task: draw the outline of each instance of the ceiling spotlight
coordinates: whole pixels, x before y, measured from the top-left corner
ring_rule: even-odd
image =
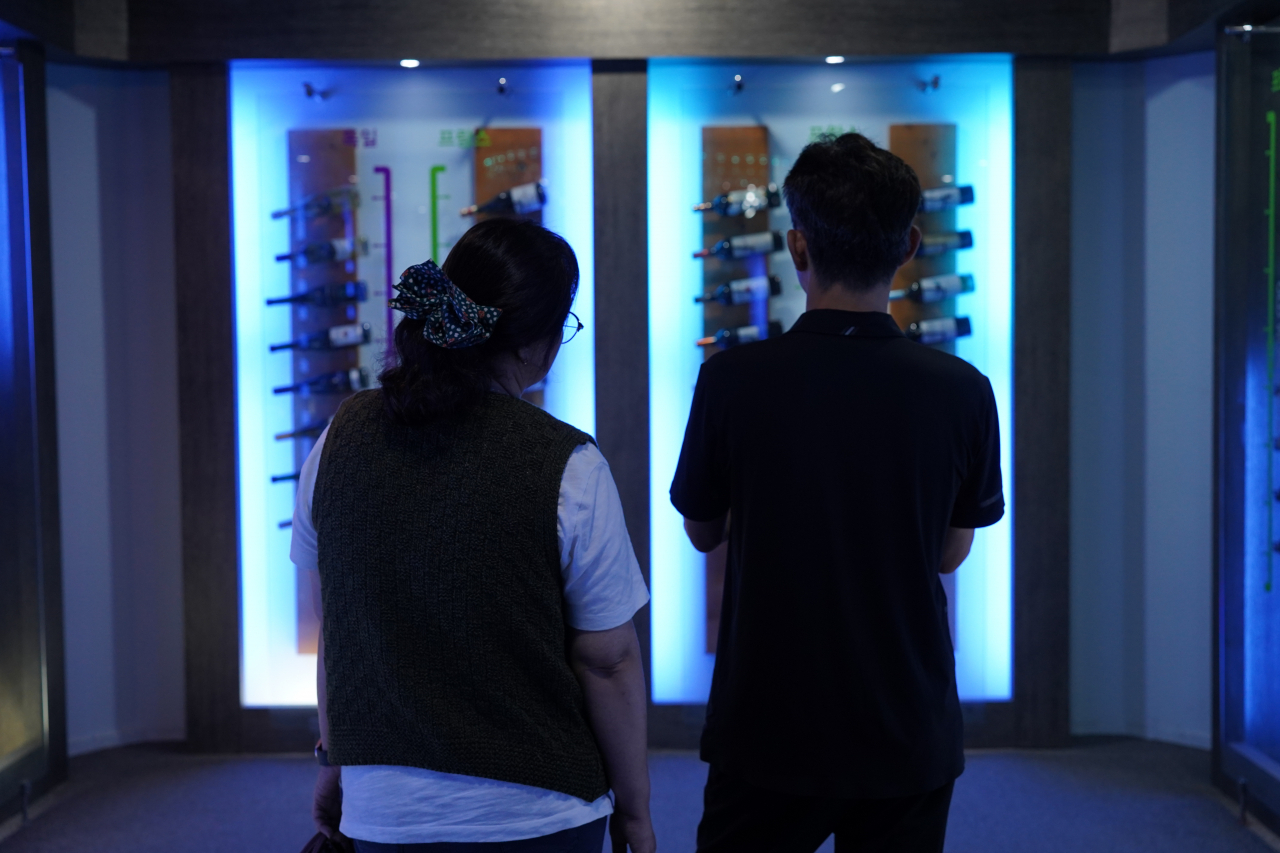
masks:
[[[836,83],[831,85],[831,90],[834,94],[842,91],[846,88],[844,83]]]
[[[419,67],[420,63],[419,59],[401,59],[399,65],[404,68],[415,68]]]
[[[825,57],[825,62],[828,64],[841,64],[845,62],[845,57],[838,55],[833,55]]]

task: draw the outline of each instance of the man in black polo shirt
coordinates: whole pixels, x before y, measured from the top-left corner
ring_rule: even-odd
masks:
[[[711,765],[698,837],[699,853],[814,851],[834,831],[838,850],[942,851],[953,780],[963,771],[962,724],[941,574],[954,571],[969,553],[974,528],[994,524],[1003,514],[997,413],[989,381],[961,359],[906,339],[886,310],[895,269],[912,258],[921,238],[913,222],[922,191],[911,167],[858,134],[848,134],[806,146],[783,186],[794,227],[787,242],[807,300],[807,310],[787,334],[720,353],[702,365],[671,496],[694,546],[704,552],[729,539],[728,566],[715,667],[701,753]]]

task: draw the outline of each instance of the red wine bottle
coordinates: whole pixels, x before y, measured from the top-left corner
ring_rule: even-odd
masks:
[[[545,187],[540,181],[515,186],[484,203],[461,208],[460,215],[465,216],[480,214],[505,215],[524,215],[541,210],[547,202]]]
[[[718,331],[715,335],[699,339],[696,343],[699,346],[715,346],[724,349],[741,344],[751,343],[767,337],[782,335],[781,323],[777,321],[770,321],[766,330],[767,334],[762,335],[759,325],[750,325],[733,328],[725,328]]]
[[[916,255],[918,257],[927,257],[936,256],[949,251],[973,247],[973,238],[970,230],[956,232],[945,232],[929,234],[924,234]]]
[[[906,299],[919,303],[934,303],[959,294],[973,292],[974,288],[973,276],[967,274],[946,274],[922,278],[910,284],[908,288],[890,291],[890,300]]]
[[[275,440],[285,440],[315,437],[322,433],[330,421],[326,419],[316,423],[297,428],[291,431],[282,432],[275,435]]]
[[[271,214],[272,219],[278,219],[288,216],[300,215],[305,219],[312,219],[330,215],[343,210],[355,208],[358,204],[359,196],[354,188],[342,187],[336,189],[308,196],[298,203],[288,208],[276,211]]]
[[[950,209],[959,206],[973,203],[974,199],[973,186],[949,186],[931,189],[923,191],[919,208],[920,212],[935,212]]]
[[[291,385],[277,387],[272,390],[274,394],[297,393],[304,397],[323,394],[342,394],[367,389],[370,385],[369,371],[365,368],[353,368],[348,370],[329,373],[309,378]]]
[[[780,232],[766,231],[734,236],[721,241],[711,247],[694,253],[693,258],[705,258],[713,255],[726,260],[740,259],[751,256],[779,251],[785,247],[785,238]]]
[[[291,342],[271,345],[269,351],[274,352],[287,349],[314,350],[340,349],[369,343],[371,339],[371,325],[367,323],[337,325],[321,331],[305,335]]]
[[[745,304],[756,300],[779,296],[782,291],[780,279],[776,276],[755,276],[730,281],[703,295],[695,298],[696,303],[705,303],[715,301],[727,305]]]
[[[354,241],[343,238],[337,238],[330,240],[310,243],[297,250],[277,255],[276,261],[291,261],[300,268],[328,263],[343,262],[368,253],[368,242],[362,238]]]
[[[971,332],[971,324],[968,317],[943,317],[920,321],[910,324],[905,333],[908,338],[923,344],[931,345],[950,342],[960,337],[970,336]]]
[[[745,189],[741,189],[722,194],[711,201],[698,204],[694,208],[695,212],[711,211],[725,217],[742,216],[748,219],[753,218],[760,209],[775,208],[781,205],[781,195],[776,184],[770,183],[765,186],[750,185]]]
[[[308,304],[320,307],[329,307],[348,302],[363,302],[367,300],[367,285],[363,282],[336,282],[314,288],[286,297],[271,298],[266,301],[266,305],[291,304]]]

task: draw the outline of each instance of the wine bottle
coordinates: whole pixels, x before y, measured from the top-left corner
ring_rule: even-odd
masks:
[[[781,280],[776,276],[755,276],[730,281],[701,296],[695,297],[695,303],[705,303],[715,301],[727,305],[737,305],[781,295]]]
[[[968,317],[943,317],[919,321],[909,325],[905,334],[911,340],[930,345],[950,342],[960,337],[970,336],[971,332],[971,324]]]
[[[949,251],[973,247],[973,238],[970,230],[956,232],[945,232],[930,234],[924,234],[916,254],[917,257],[927,257],[936,256]]]
[[[735,236],[720,241],[711,247],[694,253],[693,258],[704,258],[714,255],[724,260],[740,259],[751,256],[778,251],[785,247],[785,239],[780,232],[766,231]]]
[[[312,219],[332,214],[344,208],[350,209],[358,206],[358,193],[352,188],[343,187],[309,196],[299,203],[288,208],[276,211],[271,214],[272,220],[300,214],[304,219]]]
[[[934,303],[961,293],[968,293],[974,290],[973,276],[967,274],[946,274],[942,275],[926,277],[913,282],[905,289],[890,291],[890,300],[906,299],[919,303]]]
[[[748,219],[753,218],[757,211],[766,208],[775,208],[781,205],[781,195],[776,184],[770,183],[762,188],[753,184],[744,189],[735,190],[718,196],[710,202],[703,202],[694,207],[695,212],[712,211],[722,216],[729,217],[741,215]]]
[[[291,385],[280,386],[273,389],[274,394],[297,393],[303,396],[346,393],[363,390],[371,386],[369,372],[366,368],[353,368],[348,370],[329,373],[309,378]]]
[[[949,186],[931,189],[923,191],[919,208],[920,212],[935,212],[949,209],[959,206],[973,203],[974,199],[973,186]]]
[[[504,215],[524,215],[541,210],[546,205],[547,199],[544,185],[539,181],[516,186],[499,194],[485,203],[472,205],[462,208],[459,215],[466,216],[481,214]]]
[[[286,440],[318,436],[328,426],[329,420],[325,419],[316,423],[297,428],[291,431],[282,432],[275,435],[275,440]]]
[[[271,298],[266,301],[266,305],[291,304],[308,304],[320,307],[328,307],[347,302],[363,302],[367,300],[368,291],[365,282],[357,281],[353,282],[336,282],[314,288],[286,297]]]
[[[270,351],[274,352],[287,349],[314,350],[341,349],[369,343],[371,339],[371,325],[367,323],[337,325],[321,331],[308,334],[287,343],[270,345]]]
[[[276,261],[290,261],[303,268],[314,265],[346,261],[368,253],[368,241],[362,238],[353,241],[345,238],[337,238],[329,240],[310,243],[295,251],[276,255]]]
[[[765,337],[777,336],[782,334],[781,324],[777,321],[769,321],[767,329],[767,335],[762,337],[760,327],[756,325],[750,325],[733,328],[722,328],[715,335],[699,339],[696,343],[699,346],[709,346],[714,345],[722,349],[734,346],[758,341]]]
[[[300,480],[300,472],[292,472],[294,473],[279,475],[273,475],[270,482],[275,483]]]

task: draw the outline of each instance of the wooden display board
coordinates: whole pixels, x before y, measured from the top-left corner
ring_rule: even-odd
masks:
[[[519,185],[540,181],[542,177],[542,132],[540,128],[477,128],[474,137],[474,200],[476,204],[484,204],[499,194]],[[545,402],[545,387],[541,384],[525,392],[524,399],[542,408]],[[541,223],[543,213],[539,210],[515,218]],[[493,214],[478,214],[474,216],[475,223],[493,218]]]
[[[710,201],[719,195],[751,185],[764,186],[770,182],[770,167],[768,129],[764,126],[704,127],[702,131],[703,170],[702,179],[702,200]],[[712,654],[716,650],[722,604],[727,555],[727,542],[706,555],[705,571],[706,651]],[[704,303],[704,336],[714,335],[719,329],[754,324],[766,330],[768,323],[768,298],[744,305],[723,305],[717,302]],[[703,260],[703,286],[706,293],[731,280],[768,274],[767,255],[761,255],[741,260],[722,260],[713,256]],[[710,247],[729,237],[769,230],[769,216],[766,209],[749,219],[741,216],[723,217],[711,211],[703,213],[703,247]],[[718,350],[709,346],[705,357],[713,357]]]
[[[922,190],[954,185],[956,170],[956,126],[952,124],[900,124],[889,127],[889,150],[916,170]],[[955,252],[946,252],[932,257],[914,259],[899,270],[892,285],[894,289],[906,288],[914,281],[924,277],[955,272]],[[890,312],[904,330],[911,322],[940,317],[955,316],[955,298],[950,298],[933,304],[919,304],[905,299],[890,303]],[[956,213],[954,209],[918,214],[916,223],[924,233],[955,232]],[[940,349],[954,353],[954,343],[935,345]]]
[[[889,150],[911,166],[916,173],[923,190],[954,185],[956,181],[956,126],[952,124],[900,124],[889,127]],[[904,289],[919,278],[956,272],[955,252],[946,252],[937,256],[914,259],[899,270],[892,285],[893,289]],[[902,329],[919,320],[956,315],[954,297],[930,304],[920,304],[905,299],[890,302],[890,312]],[[925,234],[956,231],[956,210],[952,209],[918,214],[915,222]],[[949,625],[954,646],[958,640],[956,629],[956,597],[955,574],[942,575],[942,583],[947,596]],[[934,346],[952,354],[955,350],[954,342]]]
[[[300,205],[306,198],[333,190],[353,188],[356,182],[356,131],[352,129],[292,130],[288,133],[289,201],[291,206]],[[298,250],[311,243],[339,238],[356,239],[356,206],[336,204],[334,214],[309,218],[299,214],[291,217],[291,249]],[[359,367],[360,349],[354,348],[292,352],[294,383],[319,375]],[[347,303],[327,308],[304,304],[291,306],[293,338],[358,321],[357,304]],[[332,283],[357,280],[355,260],[305,266],[291,265],[291,293],[295,294]],[[313,654],[317,652],[319,624],[315,616],[308,573],[297,568],[297,646],[299,654]],[[348,394],[309,395],[293,394],[293,430],[328,422]],[[295,470],[300,470],[318,435],[308,435],[294,439]],[[286,310],[279,306],[265,310]]]

